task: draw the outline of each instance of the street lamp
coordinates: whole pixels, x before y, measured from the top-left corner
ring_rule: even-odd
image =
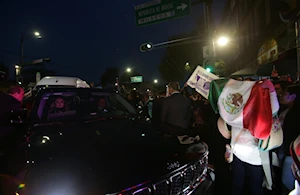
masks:
[[[126,70],[127,72],[131,72],[131,68],[127,68]]]
[[[224,37],[220,37],[217,41],[218,45],[223,46],[227,45],[228,41],[229,42],[228,38]]]
[[[33,36],[39,39],[43,38],[42,37],[40,33],[36,31],[37,32],[35,32],[32,34],[31,34],[24,36],[23,32],[22,34],[21,32],[20,43],[20,61],[19,65],[22,66],[24,62],[24,38],[29,36]]]
[[[154,79],[154,83],[158,83],[158,80],[156,79]]]
[[[217,45],[222,46],[224,46],[228,44],[229,40],[227,37],[223,36],[219,37],[218,39],[214,39],[213,37],[212,42],[212,54],[210,54],[210,55],[212,59],[212,64],[215,65],[216,57],[216,53],[215,40],[217,44]],[[205,69],[206,68],[205,63],[207,59],[203,61],[203,65]]]

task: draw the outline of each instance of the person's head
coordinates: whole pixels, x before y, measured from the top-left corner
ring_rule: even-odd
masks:
[[[100,97],[98,101],[98,106],[103,109],[107,108],[106,107],[106,101],[105,97]]]
[[[178,92],[180,89],[179,83],[177,82],[170,82],[168,85],[170,95],[171,94],[174,92]]]
[[[280,99],[280,102],[285,105],[287,105],[291,108],[299,108],[300,104],[300,86],[298,85],[292,85],[287,87]]]
[[[275,81],[274,86],[278,97],[281,97],[288,86],[290,86],[292,83],[288,81],[283,81],[281,80],[276,82]]]
[[[24,89],[22,87],[18,86],[14,86],[10,87],[7,93],[19,101],[22,102],[22,101],[24,97]]]
[[[295,178],[298,182],[300,186],[300,134],[290,145],[290,153],[293,159],[292,171]]]
[[[62,97],[58,97],[56,98],[54,104],[55,102],[55,108],[57,109],[61,109],[65,107],[65,103],[63,98]]]
[[[130,91],[130,93],[128,95],[128,100],[136,100],[137,98],[137,94],[136,90],[134,90]]]
[[[158,92],[158,98],[165,98],[166,96],[166,91],[164,90],[162,90]]]
[[[245,78],[244,81],[255,81],[255,79],[248,77],[249,78]]]
[[[149,96],[146,92],[144,95],[143,93],[143,99],[141,99],[145,102],[147,102],[149,100]]]

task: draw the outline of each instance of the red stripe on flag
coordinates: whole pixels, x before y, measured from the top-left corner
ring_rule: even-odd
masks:
[[[243,126],[250,131],[253,136],[259,139],[266,139],[270,135],[272,124],[272,112],[270,96],[269,89],[262,88],[258,82],[253,86],[253,87],[251,91],[250,96],[243,110]]]

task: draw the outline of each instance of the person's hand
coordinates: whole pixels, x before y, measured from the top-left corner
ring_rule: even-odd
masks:
[[[260,84],[262,88],[268,88],[270,92],[274,92],[275,90],[275,88],[273,84],[270,80],[266,79],[259,81]]]

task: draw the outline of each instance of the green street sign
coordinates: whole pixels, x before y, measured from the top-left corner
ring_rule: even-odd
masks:
[[[158,23],[163,21],[181,17],[188,15],[191,13],[191,0],[155,0],[139,5],[135,6],[136,19],[136,23],[138,27],[155,23]]]
[[[139,83],[143,82],[143,80],[142,76],[133,76],[135,77],[130,77],[131,83]]]

